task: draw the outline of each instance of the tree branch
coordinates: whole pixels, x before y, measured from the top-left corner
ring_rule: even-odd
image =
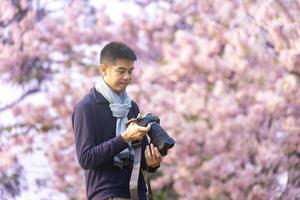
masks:
[[[12,107],[20,102],[24,99],[29,95],[30,95],[39,91],[41,89],[38,87],[31,89],[26,92],[23,94],[16,100],[7,105],[4,105],[6,106],[0,108],[0,112],[2,112]]]
[[[17,11],[14,16],[10,19],[6,21],[0,21],[0,26],[4,28],[11,24],[11,23],[16,21],[19,22],[28,14],[29,10],[28,8],[24,9],[22,9],[19,3],[16,3],[12,6],[15,6],[17,9]]]

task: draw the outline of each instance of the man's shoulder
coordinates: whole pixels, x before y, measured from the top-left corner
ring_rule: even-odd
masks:
[[[137,103],[133,100],[131,100],[132,107],[138,107]]]
[[[90,94],[89,92],[88,94],[84,95],[80,100],[74,107],[72,114],[72,125],[74,128],[75,118],[80,119],[82,119],[86,117],[86,116],[90,116],[93,106],[93,101]]]
[[[136,115],[140,112],[139,109],[139,108],[136,102],[132,100],[131,101],[132,108],[134,112]]]
[[[83,96],[80,100],[75,106],[75,108],[82,108],[93,107],[95,104],[95,100],[92,98],[91,93],[87,93],[87,94]]]

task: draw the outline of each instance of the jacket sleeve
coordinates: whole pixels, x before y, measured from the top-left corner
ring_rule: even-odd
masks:
[[[123,150],[129,146],[127,144],[120,135],[102,143],[97,145],[95,142],[96,134],[102,134],[96,132],[95,126],[92,114],[93,114],[92,110],[91,105],[85,103],[81,103],[76,106],[72,115],[72,124],[75,136],[75,142],[76,152],[79,163],[82,168],[86,170],[95,168],[100,166],[109,161],[116,155]]]

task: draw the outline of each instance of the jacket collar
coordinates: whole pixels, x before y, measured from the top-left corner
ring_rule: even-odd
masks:
[[[109,104],[109,103],[101,93],[97,91],[95,87],[94,87],[90,89],[90,93],[92,97],[93,97],[96,102],[96,103],[101,104],[105,103],[108,104]]]

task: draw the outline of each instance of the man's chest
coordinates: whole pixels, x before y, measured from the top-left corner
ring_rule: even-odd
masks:
[[[117,118],[113,117],[113,115],[109,107],[96,107],[93,114],[95,116],[91,119],[93,119],[93,123],[95,127],[95,131],[97,143],[101,143],[110,139],[114,137],[116,137],[116,126]],[[127,116],[128,120],[135,117],[137,115],[131,108]]]

